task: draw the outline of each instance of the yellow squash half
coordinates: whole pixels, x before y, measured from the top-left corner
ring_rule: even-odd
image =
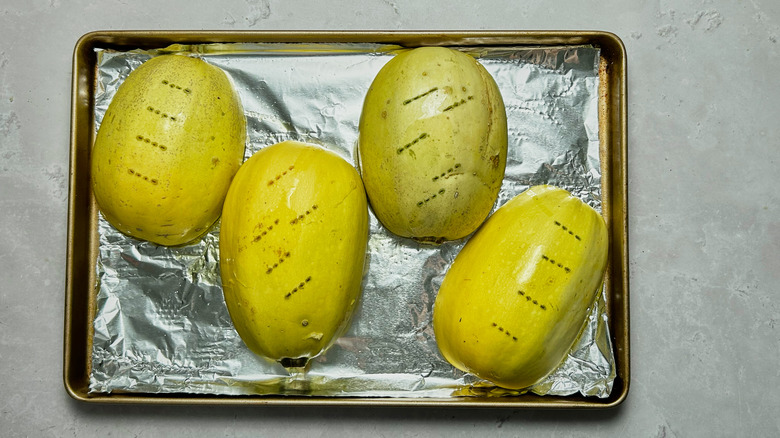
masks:
[[[243,158],[246,134],[246,121],[238,95],[224,72],[200,59],[179,55],[165,55],[152,58],[130,73],[113,98],[101,123],[92,152],[92,186],[97,203],[105,218],[118,230],[133,237],[163,245],[181,245],[197,239],[218,219],[228,187]]]
[[[225,300],[236,330],[250,350],[259,355],[289,366],[299,367],[323,351],[347,328],[360,294],[368,234],[368,217],[367,202],[362,182],[355,168],[337,155],[319,147],[292,141],[286,141],[260,150],[244,163],[232,183],[224,205],[220,234],[220,261]]]
[[[359,125],[359,156],[361,172],[372,208],[381,223],[395,234],[425,242],[437,242],[461,238],[473,232],[487,217],[494,204],[504,176],[507,151],[507,130],[506,113],[500,92],[493,78],[474,58],[456,50],[440,47],[424,47],[402,52],[391,59],[377,74],[365,98]]]
[[[433,323],[437,344],[444,357],[456,367],[505,388],[520,389],[533,385],[545,377],[561,363],[578,337],[586,321],[589,308],[595,302],[607,264],[608,236],[605,222],[599,213],[563,189],[550,186],[535,186],[517,196],[498,209],[466,244],[447,273],[435,301]]]

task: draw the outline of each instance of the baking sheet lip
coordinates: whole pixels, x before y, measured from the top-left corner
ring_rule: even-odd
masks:
[[[93,36],[86,34],[78,40],[73,50],[71,66],[72,71],[70,113],[71,118],[69,128],[69,160],[67,232],[66,267],[65,290],[64,329],[63,367],[62,372],[63,382],[68,395],[77,400],[85,400],[84,391],[78,389],[76,382],[71,375],[72,369],[72,329],[75,322],[73,316],[75,305],[74,301],[75,251],[74,239],[76,234],[77,208],[75,191],[77,184],[78,136],[80,76],[79,77],[81,64],[80,58],[85,46],[91,44]]]
[[[622,187],[621,200],[623,208],[619,214],[623,222],[620,231],[622,238],[620,249],[622,253],[620,258],[623,275],[621,285],[624,303],[621,309],[621,318],[625,327],[624,334],[625,342],[620,343],[624,352],[615,354],[616,359],[626,362],[624,375],[620,376],[623,385],[619,394],[614,403],[615,406],[622,404],[627,397],[630,390],[630,296],[630,286],[629,263],[628,257],[630,245],[629,238],[629,225],[628,216],[630,207],[628,195],[629,191],[628,182],[628,56],[626,46],[619,36],[610,32],[604,32],[605,37],[615,46],[616,53],[610,55],[617,57],[620,73],[618,104],[619,108],[613,109],[619,117],[617,122],[619,126],[619,147],[621,159],[620,164],[620,182]]]
[[[625,61],[625,46],[622,40],[616,33],[602,30],[519,30],[505,29],[483,30],[464,29],[436,30],[314,30],[303,29],[295,30],[220,30],[216,29],[206,30],[194,30],[180,29],[166,30],[152,29],[120,30],[96,29],[83,34],[76,42],[75,50],[78,51],[81,46],[97,43],[106,38],[114,39],[118,37],[130,38],[139,37],[149,39],[153,37],[175,41],[184,37],[192,44],[255,42],[263,42],[262,37],[285,37],[274,42],[300,43],[302,37],[318,37],[320,42],[367,42],[371,40],[378,43],[377,36],[383,44],[391,42],[393,37],[404,39],[415,37],[436,38],[515,38],[520,37],[536,39],[551,37],[558,38],[566,38],[607,39],[620,48],[620,60]],[[519,42],[517,46],[537,45],[542,46],[555,45],[537,41],[533,44]],[[107,42],[111,45],[126,46],[131,44],[114,41]],[[487,42],[472,46],[495,45]],[[247,39],[247,37],[256,37],[259,39]]]
[[[618,107],[611,110],[617,114],[619,146],[621,157],[620,168],[623,206],[621,213],[622,224],[621,267],[625,275],[621,283],[625,304],[620,308],[625,327],[623,338],[627,340],[629,333],[629,281],[627,267],[628,242],[627,143],[627,64],[625,46],[617,35],[609,31],[501,30],[416,31],[412,30],[390,31],[377,30],[335,31],[302,30],[294,31],[271,30],[261,31],[242,30],[234,31],[210,30],[201,31],[179,30],[96,30],[84,34],[78,40],[73,51],[72,74],[68,206],[66,277],[65,330],[63,381],[66,391],[73,399],[86,402],[112,403],[237,404],[298,405],[317,404],[340,404],[418,406],[431,404],[435,406],[537,408],[609,408],[621,405],[628,395],[630,371],[630,363],[624,364],[625,375],[617,374],[622,383],[620,391],[605,399],[582,400],[568,400],[564,397],[544,396],[561,399],[550,402],[503,400],[488,398],[474,399],[388,398],[346,398],[334,397],[300,398],[289,396],[266,396],[255,398],[215,396],[203,397],[184,394],[172,397],[138,394],[89,394],[81,380],[72,377],[72,335],[74,304],[75,249],[74,242],[76,215],[76,198],[78,194],[74,192],[78,176],[75,169],[78,157],[79,109],[81,57],[101,44],[129,47],[133,41],[113,42],[107,40],[119,37],[131,39],[156,37],[170,39],[186,36],[190,44],[225,43],[235,42],[236,37],[243,37],[241,42],[250,42],[244,37],[283,36],[285,42],[294,42],[302,36],[319,37],[321,42],[370,42],[367,38],[392,35],[401,38],[502,38],[515,37],[536,38],[540,37],[594,39],[605,38],[617,51],[611,54],[620,65]],[[630,362],[629,343],[619,343],[625,351],[618,359]],[[541,46],[553,45],[537,42],[532,45]],[[209,37],[218,37],[219,40],[209,41]],[[518,43],[517,46],[528,46],[532,44]],[[485,42],[476,45],[497,45]],[[393,43],[390,39],[381,43]]]
[[[608,398],[601,402],[585,399],[571,400],[563,396],[533,396],[551,400],[545,402],[522,400],[512,397],[483,398],[477,397],[450,398],[434,397],[374,397],[356,396],[342,397],[320,396],[249,395],[231,396],[193,396],[185,394],[137,394],[133,393],[89,395],[69,391],[68,394],[75,400],[89,404],[115,405],[120,404],[206,405],[297,406],[332,406],[355,407],[414,407],[461,408],[516,409],[520,408],[533,409],[578,409],[603,410],[615,408],[625,400],[624,394],[612,400]]]

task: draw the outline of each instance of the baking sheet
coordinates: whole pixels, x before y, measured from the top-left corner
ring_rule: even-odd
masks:
[[[363,300],[351,328],[327,353],[317,358],[306,376],[289,376],[281,367],[254,356],[244,346],[233,329],[222,299],[218,267],[218,225],[201,243],[182,248],[162,248],[122,236],[101,219],[99,223],[100,244],[96,272],[99,283],[92,352],[91,392],[108,392],[242,394],[278,394],[379,397],[434,397],[512,395],[517,392],[498,390],[452,368],[437,352],[430,323],[433,300],[444,273],[466,239],[437,247],[423,246],[387,233],[373,216]],[[532,184],[549,183],[564,187],[597,209],[601,208],[601,172],[598,110],[599,48],[587,46],[533,48],[487,47],[466,50],[478,57],[499,84],[507,108],[510,139],[507,173],[496,208]],[[247,157],[264,146],[290,138],[320,144],[352,162],[361,101],[375,73],[398,48],[374,44],[242,45],[172,46],[165,51],[186,50],[226,70],[236,85],[247,113],[249,136]],[[531,389],[536,394],[609,396],[616,371],[606,310],[606,292],[591,313],[588,329],[569,359],[551,377]],[[98,51],[99,81],[94,106],[96,126],[123,77],[156,51]]]

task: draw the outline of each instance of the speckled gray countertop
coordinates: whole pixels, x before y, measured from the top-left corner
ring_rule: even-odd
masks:
[[[729,1],[719,0],[631,2],[617,1],[498,1],[472,2],[357,0],[325,2],[254,0],[203,2],[7,0],[0,7],[0,182],[0,434],[4,436],[481,436],[780,436],[780,235],[779,58],[780,3],[771,0]],[[93,406],[70,400],[62,384],[62,367],[71,76],[71,55],[77,39],[88,31],[105,29],[258,30],[602,30],[616,33],[626,45],[629,69],[629,164],[631,320],[631,389],[625,402],[617,408],[603,411],[468,410],[431,409],[271,407]]]

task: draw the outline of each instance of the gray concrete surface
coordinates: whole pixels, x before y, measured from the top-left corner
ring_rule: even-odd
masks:
[[[333,2],[242,0],[216,2],[182,1],[7,0],[0,4],[0,375],[0,436],[341,436],[616,436],[614,437],[779,436],[780,430],[780,209],[779,57],[780,3],[773,0],[617,1],[504,1],[337,0]],[[97,29],[396,30],[604,30],[616,33],[626,44],[629,62],[629,164],[632,384],[628,399],[617,409],[596,412],[568,411],[320,408],[90,406],[71,400],[63,389],[61,373],[68,185],[68,147],[72,49],[80,35]]]

